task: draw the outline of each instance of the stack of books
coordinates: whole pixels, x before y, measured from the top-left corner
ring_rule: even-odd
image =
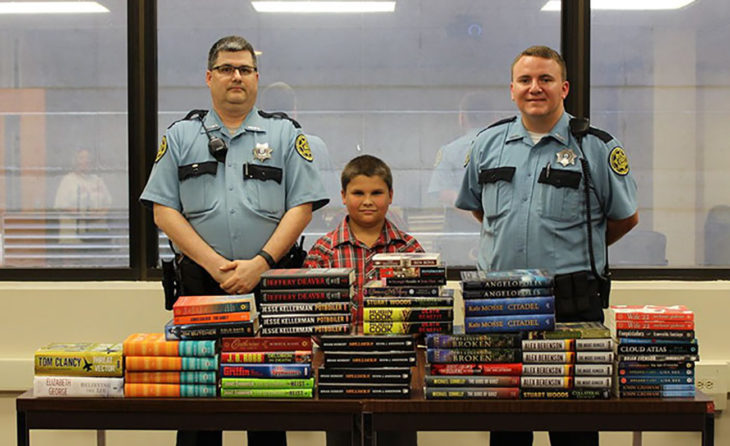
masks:
[[[412,373],[412,369],[416,364],[416,342],[413,335],[373,336],[346,336],[322,335],[317,342],[324,353],[324,364],[318,371],[318,394],[320,399],[331,398],[409,398]]]
[[[225,336],[252,336],[256,335],[259,325],[255,299],[253,293],[243,295],[187,296],[180,296],[173,306],[173,319],[165,325],[165,339],[170,340],[203,340],[218,339]]]
[[[373,269],[363,290],[363,333],[370,335],[383,335],[442,332],[451,333],[453,326],[453,292],[442,289],[446,282],[446,268],[441,262],[440,253],[384,253],[374,255],[372,259]]]
[[[607,399],[611,397],[614,353],[614,346],[608,328],[598,322],[576,322],[572,323],[556,323],[556,331],[544,332],[533,332],[528,335],[533,339],[522,340],[523,358],[523,374],[520,385],[522,399]]]
[[[462,271],[461,276],[462,294],[464,299],[465,333],[519,332],[524,331],[553,330],[555,323],[555,302],[552,288],[554,279],[546,271],[535,269],[518,269],[514,270],[485,272],[481,271]]]
[[[426,370],[424,396],[428,399],[481,399],[485,398],[502,399],[517,399],[520,394],[520,377],[522,373],[521,348],[522,335],[518,333],[500,333],[496,334],[463,334],[459,335],[431,334],[426,335],[426,354],[428,365]]]
[[[312,344],[311,337],[258,337],[254,338],[223,338],[221,348],[221,396],[231,398],[312,398],[314,385],[312,374]]]
[[[683,305],[669,306],[627,306],[617,305],[611,307],[607,313],[607,323],[617,338],[617,356],[618,364],[617,391],[619,397],[627,398],[695,397],[695,362],[699,360],[698,342],[694,330],[694,313]]]
[[[355,271],[350,268],[321,268],[317,269],[273,269],[261,274],[261,336],[297,336],[328,333],[344,334],[351,332],[352,310],[352,299],[354,291]]]
[[[34,388],[34,396],[39,397],[124,397],[124,387],[122,348],[121,344],[87,343],[53,343],[36,350],[34,360],[35,365]]]
[[[133,333],[123,343],[125,366],[125,378],[124,393],[125,397],[215,397],[217,392],[216,372],[218,368],[218,357],[215,340],[177,341],[166,341],[164,333]]]

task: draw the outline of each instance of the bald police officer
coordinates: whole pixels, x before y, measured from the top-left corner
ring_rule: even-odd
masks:
[[[524,50],[512,63],[511,96],[521,112],[520,116],[499,121],[481,132],[476,138],[466,161],[467,168],[455,206],[472,212],[482,225],[478,263],[479,270],[502,270],[518,268],[545,268],[556,274],[556,313],[558,321],[603,321],[602,309],[607,303],[607,289],[602,289],[606,260],[606,246],[618,240],[638,223],[635,182],[629,173],[629,163],[620,142],[604,131],[589,128],[580,143],[570,129],[571,116],[565,112],[563,102],[569,91],[565,63],[558,53],[543,45]],[[551,445],[598,445],[598,432],[563,433],[550,432]],[[493,432],[490,437],[492,445],[528,445],[532,443],[532,432]],[[590,215],[586,209],[586,180],[589,185]],[[589,233],[593,243],[589,247]]]
[[[255,53],[251,44],[240,36],[228,36],[217,41],[209,51],[206,81],[211,93],[212,107],[211,111],[195,111],[169,128],[163,138],[149,179],[140,200],[153,208],[155,223],[164,231],[184,257],[181,264],[183,294],[239,294],[255,291],[262,273],[272,267],[287,253],[311,219],[313,211],[325,205],[328,201],[307,140],[296,123],[281,114],[269,114],[255,108],[259,75]],[[178,432],[178,445],[221,444],[221,432]],[[285,432],[249,432],[249,444],[286,444]]]

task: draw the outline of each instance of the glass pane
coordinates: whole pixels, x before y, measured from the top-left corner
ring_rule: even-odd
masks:
[[[104,1],[107,12],[83,14],[0,14],[0,160],[0,266],[5,267],[116,267],[129,265],[127,144],[126,1]]]
[[[727,136],[723,132],[730,119],[730,59],[727,55],[726,43],[730,37],[730,3],[723,0],[697,0],[682,9],[654,11],[592,11],[592,17],[591,116],[593,124],[615,135],[623,142],[639,187],[639,226],[609,250],[613,265],[666,265],[679,268],[701,266],[730,266],[730,201],[728,197],[730,153],[727,149]]]
[[[398,0],[393,13],[361,14],[268,14],[255,12],[249,1],[227,0],[211,2],[203,9],[197,0],[159,0],[159,13],[159,76],[160,135],[174,121],[183,117],[189,109],[210,107],[210,96],[204,81],[208,49],[220,36],[237,33],[250,40],[259,52],[259,107],[269,111],[287,111],[299,122],[306,133],[320,138],[325,144],[315,156],[322,158],[326,186],[332,202],[316,214],[305,232],[308,245],[339,223],[344,214],[339,195],[339,175],[344,164],[355,156],[366,153],[380,157],[390,165],[394,178],[394,199],[389,216],[402,229],[414,235],[427,250],[441,251],[449,265],[475,265],[479,226],[474,219],[452,208],[454,189],[460,184],[466,147],[446,148],[438,155],[440,148],[471,130],[516,113],[509,94],[509,67],[516,54],[536,42],[559,48],[559,14],[540,11],[545,1],[533,0],[476,2],[472,0]],[[274,99],[283,82],[295,92],[296,106],[286,105]],[[434,166],[441,156],[446,166],[434,180]],[[460,113],[461,102],[468,104],[469,113]],[[515,32],[516,22],[530,33]]]

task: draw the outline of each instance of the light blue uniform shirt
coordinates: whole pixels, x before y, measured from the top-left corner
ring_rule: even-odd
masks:
[[[465,170],[464,166],[467,152],[471,147],[473,141],[480,129],[470,129],[466,134],[443,146],[439,150],[428,188],[428,193],[436,193],[446,190],[458,191],[460,187]]]
[[[569,130],[570,115],[565,113],[547,136],[534,144],[519,118],[485,129],[476,138],[470,153],[470,159],[456,204],[461,209],[483,211],[484,217],[481,230],[478,266],[480,270],[501,270],[517,268],[544,268],[558,274],[590,269],[586,222],[584,180],[579,159],[585,152],[594,189],[590,194],[594,254],[598,271],[602,271],[605,265],[605,247],[606,219],[619,220],[632,216],[637,210],[635,182],[629,173],[620,142],[603,131],[594,131],[583,138],[581,151]],[[569,171],[580,176],[578,187],[558,187],[538,181],[542,171],[549,166],[553,176],[556,170]],[[480,173],[499,167],[515,168],[510,182],[504,179],[479,184]],[[575,154],[574,164],[561,165],[556,154],[566,149]]]
[[[311,161],[306,159],[308,148],[298,151],[295,144],[306,140],[288,119],[264,118],[254,107],[234,135],[230,135],[214,111],[208,112],[203,121],[210,134],[224,140],[229,147],[225,163],[218,163],[208,151],[208,138],[200,120],[196,118],[177,122],[167,130],[155,164],[140,199],[147,206],[157,203],[172,208],[182,213],[199,235],[217,252],[228,259],[251,259],[265,245],[286,211],[301,204],[312,203],[315,210],[328,203],[317,166]],[[281,184],[272,179],[243,178],[245,163],[281,170]],[[184,170],[191,176],[182,179]]]

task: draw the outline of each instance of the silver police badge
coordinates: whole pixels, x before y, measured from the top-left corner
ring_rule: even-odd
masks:
[[[558,163],[565,167],[569,165],[575,165],[575,161],[577,157],[575,153],[570,148],[565,148],[556,154],[557,160]]]
[[[271,158],[273,149],[269,147],[268,143],[257,143],[253,150],[253,154],[256,159],[260,161],[264,161]]]

